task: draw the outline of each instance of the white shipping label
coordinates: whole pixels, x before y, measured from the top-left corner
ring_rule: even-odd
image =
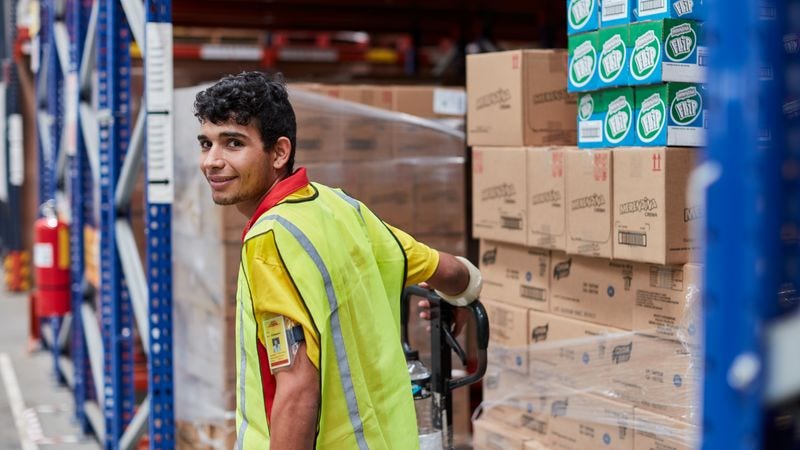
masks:
[[[7,158],[6,133],[6,92],[7,86],[5,82],[0,82],[0,201],[7,202],[8,200],[8,178],[7,174],[8,170]]]
[[[146,156],[147,164],[147,201],[152,204],[171,204],[174,198],[173,167],[173,139],[172,118],[170,114],[147,114],[147,152]]]
[[[53,245],[49,243],[35,243],[33,249],[33,258],[34,266],[38,268],[52,268],[54,264],[54,252]]]
[[[148,22],[146,26],[146,43],[145,76],[147,112],[167,112],[172,111],[173,81],[173,32],[171,23],[164,23]]]
[[[22,117],[19,113],[8,116],[8,131],[9,153],[9,184],[15,186],[22,186],[24,179],[24,155],[23,138]]]
[[[433,110],[435,114],[454,115],[466,115],[466,92],[442,89],[434,90]]]

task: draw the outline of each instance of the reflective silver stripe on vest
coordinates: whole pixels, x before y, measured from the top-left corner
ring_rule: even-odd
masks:
[[[245,432],[248,426],[245,401],[246,399],[246,349],[244,335],[244,322],[243,318],[244,306],[242,303],[242,296],[239,292],[236,297],[239,302],[239,312],[240,356],[241,361],[240,366],[239,382],[240,386],[239,391],[242,421],[237,437],[237,449],[243,450]]]
[[[363,427],[358,409],[357,401],[342,333],[338,310],[338,301],[332,283],[331,276],[320,255],[306,235],[292,223],[284,218],[276,215],[267,216],[262,220],[275,220],[287,229],[295,238],[309,255],[317,267],[323,279],[331,313],[330,322],[338,367],[343,388],[350,420],[354,430],[359,449],[364,450],[369,449],[365,439]]]
[[[348,203],[358,211],[359,215],[363,214],[361,212],[360,203],[354,199],[342,192],[334,189],[331,190],[334,192],[341,198]],[[362,219],[363,221],[363,217],[362,215]]]

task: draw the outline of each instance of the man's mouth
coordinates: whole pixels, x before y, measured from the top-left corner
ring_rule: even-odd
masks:
[[[237,177],[231,176],[211,175],[213,176],[207,176],[208,184],[214,189],[222,189],[233,181]]]

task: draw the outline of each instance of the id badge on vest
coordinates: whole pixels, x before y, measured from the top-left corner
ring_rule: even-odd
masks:
[[[264,334],[264,342],[267,352],[270,371],[273,373],[292,367],[296,359],[300,344],[304,339],[303,327],[282,315],[272,315],[263,320],[262,327]]]

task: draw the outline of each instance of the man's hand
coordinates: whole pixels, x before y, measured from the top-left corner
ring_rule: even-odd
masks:
[[[469,320],[470,314],[468,310],[464,308],[454,308],[454,321],[453,328],[450,330],[455,338],[459,335],[468,322]],[[433,315],[431,311],[431,305],[427,298],[419,301],[417,305],[420,309],[419,313],[419,317],[425,320],[429,320],[433,319]],[[431,289],[428,284],[423,282],[419,284],[419,286],[426,289]],[[430,326],[428,326],[428,330],[430,330]]]

